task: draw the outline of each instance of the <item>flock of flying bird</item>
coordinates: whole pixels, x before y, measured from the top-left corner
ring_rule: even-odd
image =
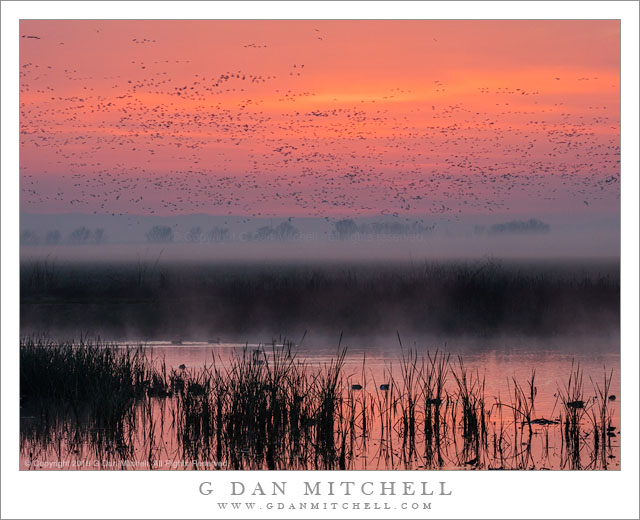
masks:
[[[132,49],[126,75],[100,76],[94,72],[40,62],[37,46],[52,43],[37,35],[25,34],[20,75],[21,99],[21,202],[24,211],[97,213],[117,215],[207,213],[254,216],[289,215],[437,215],[455,219],[459,214],[517,210],[522,206],[546,208],[574,203],[585,206],[618,204],[620,171],[619,113],[599,102],[577,110],[569,98],[547,97],[541,88],[480,86],[460,97],[450,94],[447,79],[434,77],[417,91],[415,86],[378,88],[379,93],[358,99],[327,96],[300,81],[315,68],[313,62],[283,63],[268,75],[249,70],[203,70],[185,60],[139,58],[134,52],[138,45],[153,46],[157,39],[137,36],[129,39]],[[245,52],[270,52],[268,43],[244,43]],[[600,78],[582,76],[554,81],[598,82]],[[311,36],[321,46],[325,38],[316,28]]]

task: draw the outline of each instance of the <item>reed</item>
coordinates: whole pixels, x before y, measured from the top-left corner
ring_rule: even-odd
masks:
[[[442,405],[446,407],[448,402],[445,398],[445,387],[449,370],[450,354],[444,354],[437,349],[432,357],[428,351],[426,368],[421,371],[423,402],[425,449],[425,457],[429,466],[433,463],[434,451],[437,458],[437,465],[442,466],[443,462],[441,448],[442,437],[446,432],[446,423],[441,413]]]
[[[460,404],[462,415],[462,434],[464,442],[463,454],[466,465],[477,466],[480,462],[480,445],[486,445],[487,433],[485,411],[485,379],[480,377],[478,372],[474,373],[465,367],[462,357],[458,355],[458,364],[457,369],[452,367],[451,371],[457,385],[458,392],[456,398],[456,403]]]
[[[316,446],[324,461],[330,465],[335,458],[334,427],[337,408],[342,402],[342,383],[341,372],[346,354],[346,348],[341,347],[342,334],[341,336],[338,353],[321,371],[316,378],[316,388],[314,398],[316,402]]]
[[[562,414],[563,436],[567,452],[568,461],[573,468],[578,469],[581,464],[580,452],[582,447],[581,438],[581,431],[583,420],[591,405],[591,401],[586,399],[584,394],[583,377],[583,371],[579,363],[572,362],[571,371],[567,382],[562,388],[558,388],[558,393],[562,408]]]
[[[615,400],[615,396],[611,396],[611,383],[613,376],[612,369],[608,375],[605,369],[604,373],[602,386],[597,382],[590,378],[594,392],[593,405],[588,409],[587,414],[591,422],[593,433],[594,444],[593,448],[596,454],[600,453],[602,465],[606,468],[607,462],[605,447],[611,443],[611,439],[616,436],[615,432],[616,428],[612,424],[612,416],[610,404]]]
[[[402,357],[400,363],[400,370],[401,378],[399,383],[394,380],[393,384],[396,389],[396,399],[399,405],[402,421],[402,430],[403,450],[408,449],[410,458],[415,450],[416,435],[417,413],[419,405],[419,400],[424,391],[419,382],[423,379],[423,365],[418,366],[417,359],[417,351],[409,349],[405,354],[399,334],[398,339],[400,344]]]

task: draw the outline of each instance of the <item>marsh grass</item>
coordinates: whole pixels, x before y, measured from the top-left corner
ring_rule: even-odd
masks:
[[[151,350],[140,346],[131,348],[95,341],[63,343],[27,338],[20,343],[22,424],[21,437],[23,460],[49,458],[64,460],[91,455],[107,467],[109,461],[143,460],[150,467],[162,467],[161,460],[187,460],[193,468],[198,461],[221,462],[229,469],[347,469],[372,463],[379,468],[533,469],[538,467],[607,468],[612,456],[612,372],[605,373],[602,384],[592,381],[594,396],[586,398],[581,367],[573,364],[567,383],[558,389],[559,420],[535,417],[536,371],[524,382],[512,377],[507,402],[495,395],[489,407],[484,374],[468,368],[460,356],[452,363],[449,354],[438,350],[419,359],[416,349],[403,349],[399,367],[389,364],[379,377],[367,373],[366,358],[348,374],[345,368],[347,351],[340,338],[335,356],[319,366],[299,359],[293,343],[285,340],[254,348],[239,347],[226,360],[212,354],[211,362],[200,368],[167,368],[163,359],[154,358]],[[553,462],[549,447],[549,435],[562,439],[560,461]],[[539,436],[543,447],[534,452],[532,445]],[[590,434],[593,442],[588,445],[585,440]]]
[[[49,254],[45,258],[39,261],[32,261],[21,264],[21,281],[26,290],[38,292],[42,292],[55,290],[58,281],[56,269],[56,261]]]
[[[62,405],[80,418],[82,411],[87,411],[94,421],[103,426],[109,427],[123,420],[131,410],[135,401],[151,388],[165,385],[163,372],[158,370],[151,356],[141,348],[121,348],[116,345],[95,340],[89,342],[82,338],[77,342],[57,343],[42,338],[22,340],[20,347],[20,395],[23,400],[46,409],[48,404],[53,401]]]

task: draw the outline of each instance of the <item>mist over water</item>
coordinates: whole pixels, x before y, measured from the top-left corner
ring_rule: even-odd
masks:
[[[356,343],[383,344],[399,332],[417,338],[583,335],[616,336],[619,325],[619,280],[617,261],[526,261],[488,259],[460,261],[424,260],[403,261],[323,260],[305,261],[283,260],[215,261],[166,259],[161,255],[144,260],[80,261],[27,260],[22,262],[21,289],[21,325],[23,332],[76,337],[79,331],[115,340],[156,340],[205,341],[221,338],[225,341],[259,343],[285,337],[294,341],[308,331],[310,339],[329,338],[330,345],[341,332]]]

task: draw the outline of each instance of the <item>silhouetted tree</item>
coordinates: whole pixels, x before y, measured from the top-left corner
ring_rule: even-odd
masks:
[[[170,226],[161,225],[157,225],[152,227],[146,235],[147,241],[154,243],[167,243],[173,241],[173,231]]]
[[[299,238],[299,230],[288,221],[284,221],[274,228],[271,226],[265,226],[258,228],[254,234],[248,233],[244,235],[247,240],[255,240],[259,241],[274,240],[295,240]]]
[[[61,235],[59,231],[57,230],[51,230],[46,233],[45,239],[45,243],[49,245],[58,245],[61,239]]]
[[[229,229],[215,226],[207,233],[207,240],[210,242],[220,242],[229,240],[230,236]]]
[[[187,235],[187,239],[189,242],[196,243],[202,242],[203,238],[203,233],[201,227],[195,227],[191,228]]]
[[[30,230],[23,230],[20,235],[20,243],[23,245],[32,246],[38,244],[40,240],[37,234]]]
[[[93,239],[96,244],[101,244],[105,242],[106,242],[106,237],[105,230],[102,228],[96,228],[93,235]]]
[[[532,234],[541,233],[546,233],[550,231],[550,225],[533,218],[526,221],[511,221],[501,224],[495,224],[491,226],[490,231],[491,234],[515,233]]]
[[[346,219],[335,222],[335,231],[338,238],[342,239],[346,239],[350,238],[357,233],[358,229],[357,225],[353,220],[349,219]]]
[[[86,227],[82,226],[82,227],[76,229],[69,234],[68,240],[70,244],[79,245],[86,244],[89,239],[91,235],[91,231]]]

